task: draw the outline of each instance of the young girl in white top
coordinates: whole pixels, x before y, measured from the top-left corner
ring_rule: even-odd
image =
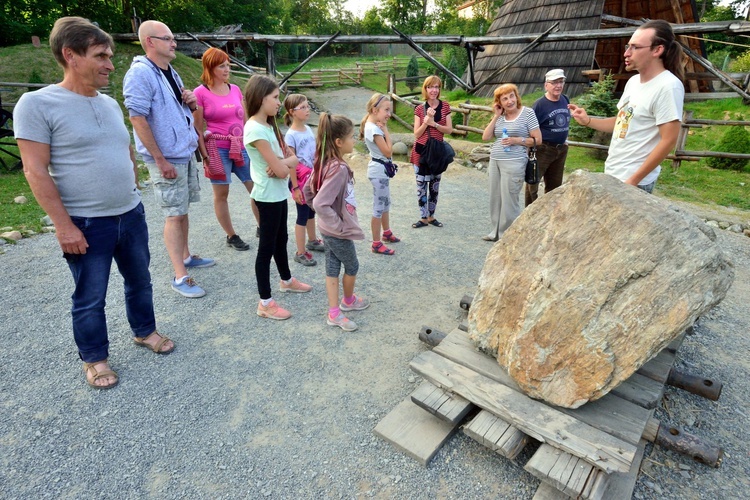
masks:
[[[244,125],[244,142],[251,160],[251,171],[255,183],[250,196],[255,200],[259,213],[260,238],[255,264],[255,271],[260,300],[257,310],[258,316],[280,320],[291,317],[290,312],[280,307],[272,298],[270,282],[270,261],[273,256],[281,279],[280,288],[282,292],[309,292],[312,287],[292,277],[289,267],[286,246],[288,237],[287,233],[288,197],[287,178],[291,177],[295,202],[301,202],[302,196],[297,183],[295,168],[299,161],[295,155],[284,156],[285,145],[275,121],[275,117],[281,105],[278,86],[274,80],[265,76],[253,75],[248,82],[244,91],[246,114],[251,117]]]
[[[306,123],[310,115],[310,108],[307,98],[301,94],[289,94],[284,101],[284,105],[286,112],[284,119],[285,123],[289,128],[285,135],[285,142],[290,151],[298,157],[299,163],[296,167],[296,174],[299,188],[303,189],[312,171],[313,161],[315,155],[316,141],[313,132]],[[315,211],[306,204],[303,196],[303,203],[296,203],[297,216],[295,227],[296,252],[294,261],[306,266],[316,265],[316,261],[308,251],[324,251],[324,244],[316,237],[315,220]],[[308,238],[307,244],[305,244],[305,237],[306,233]],[[288,189],[292,190],[294,186],[290,184]]]
[[[319,123],[317,147],[314,171],[306,187],[305,192],[311,200],[318,214],[318,225],[325,242],[326,272],[326,287],[329,308],[327,318],[327,325],[337,326],[346,331],[353,331],[357,329],[357,325],[346,317],[342,311],[359,311],[369,307],[369,300],[354,295],[354,287],[359,266],[354,241],[364,239],[364,234],[358,222],[354,192],[354,175],[342,156],[352,152],[355,140],[353,123],[346,117],[339,115],[328,115],[322,112]],[[342,263],[344,267],[343,284],[343,299],[339,303],[339,279]]]
[[[392,143],[387,126],[387,122],[392,113],[392,104],[389,96],[377,93],[371,97],[366,106],[367,112],[360,125],[360,139],[364,139],[371,156],[368,166],[367,176],[373,186],[373,215],[371,221],[371,226],[373,238],[372,253],[392,255],[396,252],[388,247],[382,242],[396,243],[400,241],[391,231],[390,226],[389,213],[391,202],[389,182],[395,171],[388,174],[387,165],[391,165]]]

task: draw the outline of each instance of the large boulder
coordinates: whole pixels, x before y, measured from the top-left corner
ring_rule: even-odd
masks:
[[[716,243],[713,230],[696,217],[656,197],[606,175],[576,171],[565,185],[543,196],[526,209],[490,250],[483,268],[469,316],[469,333],[478,346],[490,352],[529,396],[571,409],[604,396],[660,351],[704,313],[724,298],[734,278],[733,266]]]

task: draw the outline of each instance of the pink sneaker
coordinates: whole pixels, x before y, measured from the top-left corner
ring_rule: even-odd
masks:
[[[286,284],[282,279],[280,283],[280,288],[281,292],[285,292],[304,293],[312,291],[312,286],[305,284],[301,282],[295,278],[292,278],[291,283]]]
[[[291,317],[291,313],[287,310],[282,308],[277,304],[275,300],[272,300],[267,306],[263,306],[262,301],[260,301],[257,310],[257,315],[261,317],[277,320],[283,320],[287,319]]]
[[[339,313],[337,317],[332,319],[329,314],[327,317],[327,324],[331,326],[337,326],[344,330],[348,332],[355,331],[358,327],[355,322],[348,319],[343,313]]]

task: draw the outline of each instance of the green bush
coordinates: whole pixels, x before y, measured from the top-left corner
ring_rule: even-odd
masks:
[[[618,99],[615,98],[613,93],[616,83],[614,79],[611,75],[607,75],[604,80],[594,83],[591,90],[579,97],[576,104],[580,107],[584,108],[590,117],[611,117],[616,115]],[[595,130],[579,125],[573,120],[571,120],[569,135],[574,139],[581,141],[590,141],[594,136]]]
[[[750,134],[743,126],[732,126],[727,131],[717,145],[713,150],[722,152],[747,154],[750,150]],[[748,163],[748,159],[723,158],[709,157],[706,162],[709,167],[717,169],[742,171]]]
[[[419,64],[416,55],[413,55],[410,59],[406,69],[406,77],[409,78],[406,82],[409,89],[413,91],[418,85],[419,75]]]
[[[750,49],[739,56],[731,65],[731,70],[735,72],[750,72]]]

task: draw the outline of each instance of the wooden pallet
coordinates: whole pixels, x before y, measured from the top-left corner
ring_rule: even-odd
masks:
[[[645,442],[642,438],[652,423],[653,409],[660,400],[682,336],[609,394],[574,410],[554,407],[526,396],[494,359],[477,350],[462,328],[463,324],[447,335],[432,351],[420,353],[409,366],[426,381],[377,425],[374,432],[426,465],[452,433],[463,424],[464,433],[496,452],[510,459],[515,459],[531,439],[542,441],[541,445],[524,468],[542,481],[534,500],[565,498],[609,499],[630,498],[642,459]]]

